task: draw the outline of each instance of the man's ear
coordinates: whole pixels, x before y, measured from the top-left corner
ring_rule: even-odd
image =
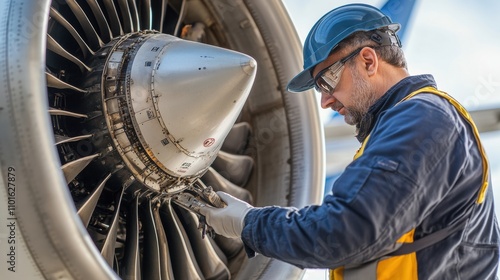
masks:
[[[368,47],[364,47],[360,52],[360,55],[362,59],[363,64],[368,76],[372,76],[376,74],[378,70],[379,62],[379,60],[377,54],[373,48]]]

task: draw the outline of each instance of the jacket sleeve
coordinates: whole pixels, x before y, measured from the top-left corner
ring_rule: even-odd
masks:
[[[335,268],[343,265],[361,263],[374,259],[389,252],[394,243],[404,234],[417,226],[443,198],[460,174],[463,162],[456,158],[467,155],[463,137],[466,129],[461,120],[457,119],[445,101],[422,94],[423,98],[415,97],[388,110],[380,118],[373,131],[362,155],[348,166],[332,187],[333,195],[327,195],[321,205],[309,206],[301,209],[277,207],[256,208],[247,214],[242,235],[248,254],[252,255],[254,251],[301,267],[320,268]]]

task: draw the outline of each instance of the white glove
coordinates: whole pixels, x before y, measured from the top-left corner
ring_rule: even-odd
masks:
[[[225,208],[218,208],[207,205],[200,208],[199,212],[206,217],[207,224],[211,226],[216,233],[231,238],[240,238],[244,225],[244,219],[249,210],[253,208],[251,205],[222,191],[216,192],[227,205]]]

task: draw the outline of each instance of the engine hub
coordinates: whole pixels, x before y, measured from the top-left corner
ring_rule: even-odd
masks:
[[[190,41],[186,41],[169,35],[149,32],[137,32],[122,38],[96,55],[107,58],[100,72],[101,78],[102,108],[107,128],[112,144],[101,148],[107,150],[116,150],[120,158],[135,179],[151,189],[165,193],[175,193],[180,191],[204,174],[215,159],[225,138],[234,124],[248,96],[256,74],[256,61],[248,56],[234,51]]]

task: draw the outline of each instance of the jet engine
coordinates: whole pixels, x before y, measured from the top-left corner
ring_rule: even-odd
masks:
[[[324,184],[323,134],[313,93],[293,94],[285,91],[288,80],[300,70],[300,44],[292,24],[281,1],[162,0],[61,0],[47,1],[7,0],[0,3],[0,84],[0,168],[0,219],[12,223],[6,234],[0,231],[0,251],[14,254],[0,268],[15,279],[299,279],[303,273],[299,268],[262,256],[247,259],[241,240],[205,233],[211,230],[196,213],[196,202],[224,206],[214,191],[222,190],[258,206],[270,205],[301,206],[319,202]]]

